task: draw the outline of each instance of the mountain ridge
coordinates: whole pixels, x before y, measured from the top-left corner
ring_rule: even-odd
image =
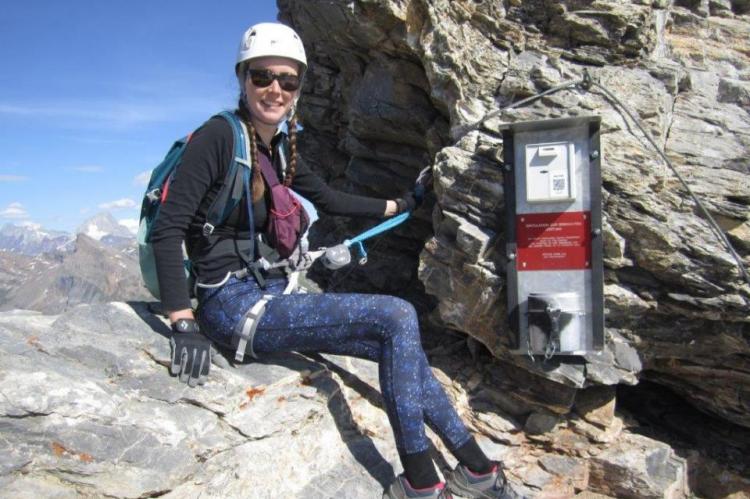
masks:
[[[35,256],[50,252],[61,251],[67,251],[69,246],[76,238],[77,234],[83,234],[106,245],[113,246],[120,246],[135,239],[135,234],[126,226],[117,221],[108,211],[102,211],[90,217],[80,224],[73,233],[64,231],[47,229],[38,224],[28,223],[19,225],[11,223],[7,223],[0,227],[0,252],[9,252]]]
[[[135,238],[117,241],[118,245],[107,245],[81,233],[68,243],[64,251],[52,251],[33,256],[8,252],[0,252],[0,305],[0,311],[19,308],[35,310],[48,314],[60,313],[82,303],[96,303],[123,300],[149,299],[150,295],[142,284]]]

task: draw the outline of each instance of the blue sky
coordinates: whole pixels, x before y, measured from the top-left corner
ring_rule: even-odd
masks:
[[[147,173],[159,162],[175,139],[189,132],[215,112],[235,107],[238,88],[233,73],[234,60],[241,35],[253,23],[276,20],[276,0],[225,0],[213,4],[194,0],[174,0],[113,2],[88,0],[61,2],[28,0],[4,3],[0,27],[0,223],[34,223],[48,229],[72,231],[85,219],[107,209],[119,220],[136,220]]]

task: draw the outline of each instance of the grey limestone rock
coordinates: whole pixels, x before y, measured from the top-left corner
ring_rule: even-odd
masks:
[[[749,23],[747,1],[535,1],[488,2],[438,1],[328,2],[313,0],[280,0],[281,17],[298,29],[310,50],[311,74],[299,107],[306,128],[301,151],[335,184],[357,192],[393,197],[405,190],[422,165],[433,163],[435,191],[407,229],[378,241],[378,260],[387,261],[392,279],[383,280],[383,265],[364,266],[336,284],[342,289],[376,289],[418,297],[421,287],[436,302],[435,313],[444,326],[480,340],[501,362],[564,386],[635,384],[643,376],[671,387],[702,409],[750,427],[748,401],[735,395],[735,387],[747,392],[750,348],[744,330],[750,320],[750,285],[742,279],[736,261],[714,234],[686,189],[624,112],[622,105],[634,114],[727,235],[746,266],[750,263],[750,169],[750,116],[747,105]],[[502,142],[498,130],[506,122],[598,114],[602,121],[606,349],[570,364],[564,361],[543,366],[509,355],[510,333],[507,327],[503,246],[505,199],[502,180]],[[599,89],[569,88],[517,108],[500,111],[504,106],[566,82],[581,79],[585,70],[622,103],[614,102]],[[354,232],[362,226],[324,218],[326,237]],[[555,413],[559,410],[544,391],[529,396]]]
[[[3,497],[69,497],[80,496],[139,497],[168,493],[177,498],[205,494],[239,498],[248,490],[259,490],[259,497],[278,497],[278,492],[304,498],[304,491],[315,487],[320,497],[329,496],[375,497],[393,474],[390,462],[395,456],[387,433],[375,439],[364,438],[346,416],[328,408],[338,400],[340,388],[322,363],[291,354],[260,364],[245,364],[224,369],[214,366],[208,384],[193,390],[169,376],[166,367],[169,356],[166,325],[138,304],[113,303],[78,307],[56,318],[34,314],[11,313],[0,316],[0,348],[3,361],[0,371],[0,430],[2,446],[0,469]],[[279,471],[288,469],[292,480],[276,482]],[[374,419],[385,418],[379,409]]]
[[[168,327],[142,303],[114,303],[78,306],[59,316],[45,316],[35,312],[15,311],[0,314],[0,470],[0,498],[147,497],[239,497],[291,498],[376,498],[401,470],[390,427],[380,396],[377,363],[339,356],[284,354],[244,363],[215,362],[205,385],[191,389],[168,374]],[[629,480],[651,480],[648,491],[675,487],[676,478],[664,460],[671,455],[666,445],[640,436],[634,445],[629,433],[607,421],[603,411],[588,410],[597,394],[575,399],[576,408],[597,425],[566,417],[575,389],[570,388],[565,397],[554,391],[552,381],[535,380],[559,409],[553,414],[530,398],[495,381],[494,359],[457,357],[452,346],[442,342],[431,352],[433,371],[467,425],[490,458],[503,461],[509,476],[527,496],[544,497],[554,493],[604,489],[600,482],[588,482],[589,468],[600,470],[605,480],[622,480],[610,490],[640,492]],[[428,431],[442,473],[457,462],[436,435]],[[530,435],[550,448],[533,449],[520,423],[530,410],[536,414],[525,419]],[[625,462],[605,453],[611,444],[630,456]]]
[[[612,445],[605,451],[591,459],[590,484],[605,494],[617,497],[648,498],[680,498],[686,496],[686,471],[685,460],[675,455],[668,446],[658,447],[651,447],[643,453],[636,450],[642,437],[632,435],[619,444]],[[626,444],[628,450],[621,446]]]

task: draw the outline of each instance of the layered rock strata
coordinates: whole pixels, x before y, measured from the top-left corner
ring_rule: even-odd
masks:
[[[750,135],[749,8],[745,1],[505,1],[357,1],[279,0],[282,17],[296,27],[305,41],[311,63],[300,107],[305,129],[302,147],[308,162],[337,186],[389,198],[407,189],[421,166],[434,164],[435,194],[408,224],[374,244],[369,265],[332,281],[341,289],[375,289],[419,296],[422,285],[435,305],[439,323],[477,338],[505,363],[516,367],[517,388],[553,382],[554,389],[528,394],[555,413],[571,413],[576,399],[558,394],[595,385],[633,384],[646,378],[673,388],[696,405],[740,425],[750,426],[750,373],[748,335],[750,289],[732,256],[714,235],[696,203],[623,110],[628,109],[666,153],[675,168],[724,231],[747,267],[750,248]],[[600,115],[602,126],[606,349],[576,361],[535,362],[508,353],[504,265],[504,193],[501,172],[503,153],[499,130],[504,123],[584,115]],[[581,80],[585,72],[620,101],[620,105],[599,88],[571,87],[518,108],[502,110],[505,106],[567,82]],[[324,219],[324,244],[367,225]]]

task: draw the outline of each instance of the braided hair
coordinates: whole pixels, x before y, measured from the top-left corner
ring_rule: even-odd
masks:
[[[290,187],[296,172],[297,162],[297,125],[298,121],[296,111],[295,111],[290,119],[288,123],[288,138],[290,155],[284,180],[283,182],[285,186]]]
[[[256,202],[264,196],[265,188],[258,158],[258,149],[255,129],[250,118],[250,114],[245,106],[244,99],[240,98],[238,104],[237,114],[247,127],[250,143],[251,168],[255,169],[252,176],[252,201]]]

